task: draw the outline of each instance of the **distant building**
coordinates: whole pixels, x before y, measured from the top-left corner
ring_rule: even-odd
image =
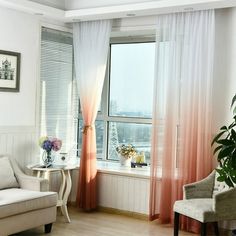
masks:
[[[0,67],[0,79],[5,80],[13,80],[14,78],[14,73],[15,69],[11,68],[11,61],[10,63],[7,59],[4,61],[2,61],[2,67]]]

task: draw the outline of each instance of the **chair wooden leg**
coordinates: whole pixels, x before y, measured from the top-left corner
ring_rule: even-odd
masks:
[[[174,213],[174,236],[178,236],[179,226],[179,213],[175,212]]]
[[[206,236],[206,229],[207,223],[201,223],[201,236]]]
[[[215,235],[218,236],[219,236],[218,222],[213,222]]]
[[[52,223],[48,224],[47,223],[44,227],[45,229],[45,233],[50,233],[52,228]]]

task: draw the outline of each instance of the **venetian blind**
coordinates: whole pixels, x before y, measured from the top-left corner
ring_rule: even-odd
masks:
[[[77,122],[75,118],[76,117],[78,101],[76,93],[75,83],[73,79],[73,49],[72,34],[46,28],[42,28],[41,49],[41,89],[40,123],[40,132],[41,136],[57,137],[61,139],[63,143],[62,148],[59,152],[71,152],[75,150],[76,144]]]

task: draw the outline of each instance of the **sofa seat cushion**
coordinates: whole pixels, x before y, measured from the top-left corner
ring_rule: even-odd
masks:
[[[51,192],[41,192],[15,188],[10,189],[1,190],[0,193],[0,219],[6,217],[23,213],[53,206],[56,206],[57,202],[57,193]]]
[[[217,217],[217,215],[215,211],[213,209],[213,199],[211,198],[197,198],[199,199],[194,199],[182,200],[176,201],[174,205],[174,211],[179,213],[181,214],[197,220],[201,222],[212,222],[216,221]]]

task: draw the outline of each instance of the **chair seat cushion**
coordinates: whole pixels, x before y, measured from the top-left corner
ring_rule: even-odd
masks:
[[[8,189],[2,190],[0,192],[0,218],[2,218],[27,212],[54,206],[56,206],[57,202],[57,193],[51,192],[43,192],[33,191],[15,188],[10,188],[12,189]]]
[[[217,214],[214,212],[213,207],[213,199],[211,198],[197,198],[199,199],[194,199],[182,200],[176,201],[174,205],[174,211],[179,213],[181,214],[197,220],[201,222],[212,222],[216,221],[217,217]]]

